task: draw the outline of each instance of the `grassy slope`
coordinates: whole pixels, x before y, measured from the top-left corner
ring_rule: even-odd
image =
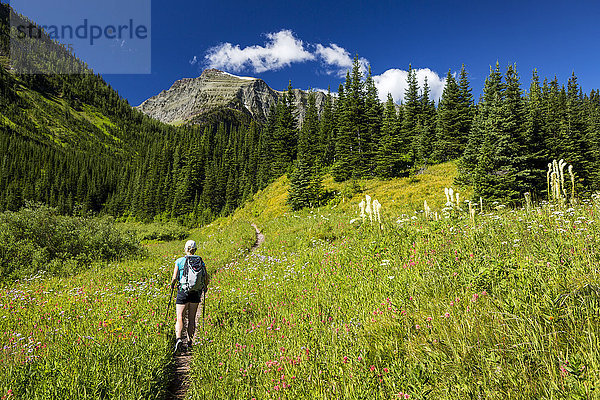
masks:
[[[285,177],[271,185],[235,214],[191,233],[213,275],[207,302],[206,329],[195,350],[191,398],[312,398],[397,399],[514,398],[597,398],[600,385],[599,277],[596,267],[600,237],[596,219],[598,205],[588,203],[569,210],[556,206],[478,215],[474,224],[463,214],[441,221],[395,217],[412,209],[396,199],[411,199],[416,205],[426,199],[434,210],[451,178],[452,163],[432,168],[417,184],[439,183],[416,189],[398,181],[365,183],[368,192],[383,203],[384,229],[354,222],[362,194],[331,207],[292,213],[285,204],[287,194]],[[151,256],[143,260],[127,260],[70,278],[51,278],[24,282],[0,292],[0,333],[4,346],[1,363],[7,367],[0,380],[0,396],[12,390],[23,398],[98,398],[105,394],[111,398],[160,398],[164,391],[171,327],[161,327],[168,296],[167,283],[174,259],[180,254],[183,241],[147,244]],[[247,250],[255,239],[249,222],[256,221],[267,235],[267,242],[252,255]]]
[[[338,195],[342,200],[335,208],[342,212],[358,215],[359,211],[358,204],[367,193],[374,199],[378,199],[382,205],[382,215],[396,215],[404,213],[413,213],[417,210],[422,210],[424,200],[433,209],[440,209],[446,201],[443,188],[450,187],[465,193],[460,197],[465,200],[473,194],[469,188],[462,189],[452,185],[457,172],[456,163],[450,162],[429,167],[423,174],[413,178],[397,178],[384,181],[378,180],[358,180],[357,183],[363,193],[354,193],[350,183],[337,183],[330,176],[326,176],[323,182],[325,190],[340,193],[352,192],[347,196]],[[255,221],[258,225],[263,225],[274,218],[291,211],[286,202],[288,194],[289,182],[287,176],[282,176],[268,187],[254,195],[252,199],[232,216],[218,220],[214,223],[221,225],[240,219]]]
[[[122,399],[160,399],[164,397],[169,377],[168,365],[171,359],[172,331],[175,313],[172,303],[166,326],[164,325],[173,261],[181,255],[184,240],[166,243],[152,242],[147,244],[148,256],[142,259],[130,259],[108,264],[95,264],[93,268],[72,277],[51,277],[39,276],[19,281],[8,287],[0,288],[0,357],[3,373],[0,377],[0,398],[14,394],[14,398],[31,399],[97,399],[101,398]],[[254,242],[254,231],[248,222],[236,222],[223,229],[211,227],[192,232],[191,237],[200,243],[200,249],[210,272],[245,253]]]
[[[350,223],[358,214],[359,195],[337,206],[291,213],[283,201],[287,195],[285,178],[278,180],[232,217],[217,221],[208,229],[225,229],[233,221],[256,220],[268,237],[265,245],[245,258],[218,270],[210,292],[205,343],[197,348],[194,360],[192,398],[350,398],[354,399],[395,398],[440,399],[473,398],[597,398],[600,385],[598,297],[600,280],[595,264],[599,258],[600,228],[596,220],[597,205],[586,204],[570,209],[553,205],[528,210],[501,210],[477,215],[474,223],[461,211],[442,221],[427,221],[421,216],[396,218],[426,199],[434,210],[440,210],[444,187],[451,182],[452,163],[433,168],[414,186],[407,186],[405,181],[365,182],[367,192],[382,201],[385,220],[383,231],[369,224]]]
[[[65,49],[45,36],[40,40],[14,42],[12,64],[6,56],[0,56],[0,66],[3,70],[2,76],[8,92],[2,94],[14,98],[12,106],[17,105],[8,113],[0,112],[0,124],[4,124],[22,136],[32,138],[37,141],[75,148],[84,143],[87,150],[97,145],[105,147],[109,152],[122,154],[128,151],[112,132],[118,132],[118,127],[122,122],[123,117],[118,114],[129,107],[110,89],[106,88],[106,84],[95,78],[89,80],[87,85],[99,85],[92,90],[102,89],[97,94],[103,96],[110,111],[102,111],[98,104],[94,105],[79,102],[83,90],[90,90],[90,86],[83,89],[78,75],[65,75],[59,78],[51,74],[39,79],[28,79],[29,75],[19,75],[13,70],[36,70],[41,67],[43,71],[54,70],[94,74],[84,64]],[[0,53],[7,54],[11,43],[9,21],[20,21],[24,24],[32,23],[19,14],[14,14],[9,5],[3,3],[0,7]],[[71,93],[77,104],[74,109],[63,97],[64,92]]]
[[[91,105],[83,104],[81,110],[76,110],[70,107],[64,99],[56,96],[35,91],[20,84],[16,92],[23,102],[21,109],[25,119],[39,131],[36,132],[27,131],[19,128],[21,120],[16,123],[3,114],[1,121],[24,136],[29,136],[42,141],[53,143],[63,146],[75,146],[84,141],[102,146],[115,153],[121,153],[125,151],[119,138],[116,137],[109,132],[116,130],[117,126],[108,116],[103,115],[102,111]]]

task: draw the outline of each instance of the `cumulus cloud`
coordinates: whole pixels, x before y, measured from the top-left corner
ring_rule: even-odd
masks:
[[[294,35],[293,31],[284,29],[278,32],[265,34],[267,41],[262,45],[254,45],[242,48],[238,45],[224,43],[211,48],[206,52],[205,59],[206,66],[225,70],[233,72],[250,71],[258,73],[289,67],[293,63],[312,61],[320,62],[327,74],[334,75],[343,78],[348,70],[352,70],[353,58],[348,50],[334,43],[324,45],[320,43],[312,44],[306,44]],[[373,76],[381,101],[385,101],[389,92],[397,103],[404,101],[404,95],[407,88],[408,71],[400,69],[389,69],[382,74]],[[426,77],[431,91],[430,97],[437,102],[440,98],[446,81],[429,68],[415,69],[418,82],[421,90]],[[365,77],[369,63],[367,59],[359,58],[361,71]],[[195,56],[189,63],[193,65],[199,64],[200,60]]]
[[[194,65],[198,63],[198,59],[197,56],[194,56],[193,59],[189,60],[190,65]]]
[[[408,86],[407,79],[408,75],[408,71],[399,69],[389,69],[382,74],[373,76],[374,81],[377,88],[380,100],[385,102],[388,93],[391,93],[396,103],[404,102],[404,96]],[[422,90],[426,77],[430,90],[430,97],[437,102],[441,97],[446,81],[445,77],[441,78],[438,74],[428,68],[422,69],[415,69],[416,75],[420,90]]]
[[[335,74],[341,77],[345,76],[347,71],[352,69],[353,63],[353,59],[348,51],[334,43],[333,43],[328,46],[324,46],[321,44],[316,44],[316,49],[315,53],[327,67],[327,74]],[[361,67],[361,71],[363,75],[367,73],[368,61],[364,58],[360,58],[359,60]]]
[[[282,30],[278,32],[266,34],[267,40],[264,46],[255,45],[242,48],[238,45],[234,45],[230,43],[221,44],[208,50],[205,59],[209,67],[225,69],[237,72],[250,68],[254,72],[259,73],[271,70],[276,70],[289,66],[293,63],[314,60],[315,56],[310,52],[305,49],[302,40],[295,37],[291,30]]]
[[[305,46],[303,41],[297,38],[291,30],[282,30],[278,32],[265,34],[267,40],[264,45],[254,45],[242,48],[231,43],[222,43],[207,50],[205,57],[206,66],[236,72],[247,70],[258,73],[289,67],[292,63],[318,60],[325,66],[325,73],[342,77],[352,68],[353,59],[349,51],[334,43],[327,45],[319,44],[309,44]],[[365,58],[360,58],[361,72],[366,75],[368,62]],[[198,61],[196,56],[190,62],[193,66]]]
[[[351,68],[352,64],[352,59],[349,52],[345,49],[341,47],[336,44],[331,44],[330,46],[326,47],[321,44],[316,44],[316,54],[320,56],[326,64],[327,64],[344,68]]]

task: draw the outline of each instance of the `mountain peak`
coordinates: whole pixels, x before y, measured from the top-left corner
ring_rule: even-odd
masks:
[[[202,72],[201,76],[207,76],[213,74],[223,73],[225,71],[222,71],[218,69],[212,68],[208,68],[210,69],[206,69]]]
[[[234,110],[250,116],[260,122],[265,122],[271,107],[275,105],[283,93],[273,90],[262,79],[251,77],[241,77],[216,69],[212,68],[204,70],[198,78],[184,78],[177,81],[169,88],[143,102],[137,108],[149,116],[169,124],[195,124],[202,120],[202,114],[223,108]],[[298,116],[301,124],[305,112],[307,95],[304,91],[295,91],[294,101],[298,109]],[[317,92],[317,108],[321,109],[325,95]]]
[[[258,78],[250,77],[245,77],[234,75],[224,71],[213,68],[208,68],[210,69],[205,69],[200,76],[200,78],[206,78],[204,79],[211,78],[222,77],[231,78],[235,78],[243,80],[259,80]]]

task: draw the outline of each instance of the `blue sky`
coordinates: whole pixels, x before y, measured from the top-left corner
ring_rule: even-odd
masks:
[[[104,0],[100,2],[65,0],[10,0],[13,8],[44,28],[49,36],[70,47],[77,56],[100,73],[120,73],[139,74],[151,72],[151,0]],[[29,32],[27,26],[18,24],[19,19],[10,22],[23,32]],[[32,36],[37,36],[31,31]]]
[[[503,71],[508,64],[516,63],[524,90],[528,88],[532,70],[537,68],[541,77],[556,77],[564,84],[574,70],[585,93],[600,87],[600,1],[460,1],[360,1],[326,2],[308,1],[298,2],[276,1],[166,1],[152,0],[152,73],[148,75],[105,75],[105,79],[134,105],[168,88],[178,79],[198,76],[205,67],[214,66],[235,74],[262,78],[273,88],[283,90],[291,79],[293,87],[326,89],[329,85],[335,92],[342,79],[339,75],[349,57],[357,54],[370,64],[381,92],[392,91],[396,100],[401,100],[405,72],[410,64],[420,71],[421,80],[427,74],[431,86],[440,94],[447,71],[458,72],[462,64],[466,65],[475,96],[479,96],[490,67],[498,61]]]

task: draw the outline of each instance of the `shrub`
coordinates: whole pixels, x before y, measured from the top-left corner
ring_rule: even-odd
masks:
[[[184,227],[173,222],[159,223],[154,223],[148,224],[126,224],[122,225],[122,229],[127,231],[128,230],[133,232],[139,241],[153,241],[151,240],[163,241],[182,240],[188,237],[190,233],[189,230]]]
[[[69,274],[94,261],[108,261],[141,251],[139,243],[133,235],[117,230],[113,219],[109,217],[78,217],[59,215],[56,209],[41,204],[31,204],[16,212],[5,212],[0,214],[0,282],[35,274],[40,271],[46,271],[56,274]]]

